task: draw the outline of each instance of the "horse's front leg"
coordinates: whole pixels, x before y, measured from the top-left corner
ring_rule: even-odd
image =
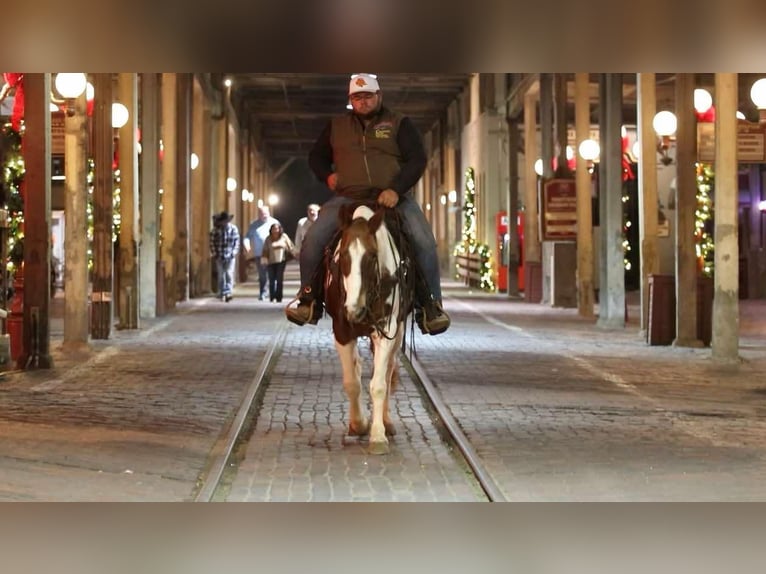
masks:
[[[373,335],[375,348],[373,373],[370,384],[370,393],[372,401],[372,421],[370,430],[369,449],[370,454],[387,454],[389,450],[388,440],[386,436],[386,426],[384,420],[384,412],[387,416],[387,403],[389,395],[389,382],[388,377],[390,365],[390,358],[397,348],[394,341],[389,340],[376,334]]]
[[[399,374],[398,370],[399,364],[397,351],[400,347],[404,329],[400,323],[397,330],[397,335],[394,342],[392,351],[389,356],[386,373],[386,385],[387,393],[386,398],[383,404],[383,421],[387,436],[393,436],[397,433],[390,416],[390,402],[391,396],[399,383]]]
[[[349,401],[349,425],[348,434],[354,436],[366,435],[369,431],[369,421],[364,411],[361,395],[361,359],[359,354],[356,340],[353,340],[343,346],[335,340],[335,344],[341,363],[343,375],[343,385]]]

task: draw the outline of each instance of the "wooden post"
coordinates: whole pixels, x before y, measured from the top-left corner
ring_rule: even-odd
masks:
[[[195,169],[191,171],[191,210],[194,215],[191,219],[190,296],[197,297],[209,293],[209,278],[210,274],[209,265],[205,265],[209,258],[208,236],[211,226],[210,202],[206,200],[207,196],[209,175],[208,162],[202,160],[207,157],[208,150],[205,146],[206,134],[209,125],[206,120],[204,95],[198,82],[193,82],[192,115],[192,151],[198,155],[201,160]]]
[[[93,241],[93,253],[94,259],[91,304],[91,338],[96,339],[108,339],[111,334],[112,317],[113,263],[113,173],[112,169],[113,153],[113,130],[111,124],[112,96],[112,78],[110,73],[94,74],[93,150],[95,175],[93,199],[94,236]]]
[[[141,155],[141,221],[141,248],[139,254],[140,283],[139,292],[139,312],[141,318],[154,318],[157,313],[157,274],[158,246],[159,160],[158,156],[159,146],[159,88],[158,73],[144,73],[141,77],[142,154]]]
[[[652,124],[656,111],[656,82],[654,73],[641,73],[636,75],[639,93],[638,102],[638,137],[641,144],[639,163],[640,174],[639,179],[639,220],[641,287],[641,331],[645,334],[648,329],[649,320],[649,276],[659,273],[658,236],[658,205],[656,135]]]
[[[174,308],[177,301],[176,290],[176,259],[174,251],[176,242],[176,198],[177,176],[176,169],[177,143],[177,119],[178,111],[176,106],[177,94],[177,78],[175,73],[162,73],[162,127],[163,155],[161,168],[163,193],[162,200],[161,227],[161,257],[164,264],[165,279],[164,283],[165,297],[165,309],[170,310]]]
[[[119,78],[119,101],[128,108],[129,118],[127,122],[119,131],[120,208],[119,255],[120,294],[119,299],[119,328],[124,329],[139,329],[139,273],[137,265],[138,249],[137,235],[138,223],[138,164],[136,138],[138,124],[137,77],[136,73],[120,73]]]
[[[24,215],[25,222],[24,251],[24,270],[25,284],[24,291],[23,351],[18,360],[22,368],[52,368],[52,359],[50,355],[50,319],[49,315],[51,234],[50,223],[51,177],[51,152],[50,148],[51,124],[49,104],[50,94],[50,74],[44,73],[25,74],[24,80],[25,96],[25,121],[24,150],[25,172]]]
[[[604,74],[605,98],[601,103],[605,110],[605,124],[601,125],[602,140],[601,167],[605,169],[601,173],[605,183],[603,203],[604,209],[600,215],[600,222],[605,254],[602,264],[606,270],[606,280],[600,284],[600,294],[602,302],[598,325],[608,328],[625,326],[625,305],[623,240],[622,167],[621,129],[622,125],[622,80],[620,74]]]
[[[64,247],[66,255],[66,262],[64,280],[65,302],[63,348],[67,350],[80,350],[87,347],[89,334],[88,293],[87,184],[86,164],[88,137],[88,130],[86,110],[86,96],[84,94],[67,104],[70,109],[65,120],[65,160],[66,164],[65,229]]]
[[[183,301],[189,299],[189,291],[190,213],[190,163],[191,141],[191,74],[184,73],[177,76],[177,91],[176,100],[178,113],[176,143],[177,147],[176,162],[176,208],[175,212],[176,224],[175,259],[176,278],[175,293],[178,301]]]
[[[737,123],[736,115],[738,95],[736,73],[716,73],[715,78],[716,110],[715,130],[716,146],[715,167],[716,195],[715,216],[715,290],[713,304],[712,357],[720,362],[738,362],[739,332],[739,315],[738,296],[739,288],[738,265],[738,187],[736,150],[737,144]]]
[[[586,161],[578,152],[580,143],[589,138],[590,125],[589,73],[576,73],[575,78],[575,114],[576,144],[575,149],[576,165],[577,223],[577,277],[578,315],[589,318],[594,316],[594,304],[593,275],[594,271],[593,254],[592,211],[591,195],[592,191],[592,182]]]
[[[697,347],[703,344],[697,337],[697,278],[698,274],[695,235],[695,214],[697,201],[696,172],[696,121],[693,104],[694,74],[676,74],[675,101],[677,121],[677,141],[676,165],[677,197],[675,234],[676,244],[676,338],[673,345],[685,347]]]

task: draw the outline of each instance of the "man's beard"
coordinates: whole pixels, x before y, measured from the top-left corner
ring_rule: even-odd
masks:
[[[367,120],[370,119],[378,114],[381,108],[382,103],[381,105],[380,102],[374,109],[369,112],[365,114],[359,113],[360,112],[355,112],[358,117],[363,120]]]

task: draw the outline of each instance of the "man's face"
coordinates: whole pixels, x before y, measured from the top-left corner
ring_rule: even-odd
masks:
[[[380,93],[381,92],[357,92],[348,96],[353,109],[354,113],[362,117],[367,117],[377,112],[380,107],[382,99]]]
[[[313,221],[317,219],[319,211],[317,209],[313,208],[309,208],[307,211],[308,218]]]
[[[267,209],[261,208],[259,211],[259,219],[263,221],[265,221],[270,215],[270,211]]]

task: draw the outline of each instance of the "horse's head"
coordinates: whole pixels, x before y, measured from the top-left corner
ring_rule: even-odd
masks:
[[[372,210],[367,207],[360,207],[355,210],[352,220],[345,228],[341,238],[339,249],[339,264],[345,295],[344,307],[347,319],[352,323],[361,323],[370,319],[370,307],[373,303],[373,295],[378,289],[380,278],[378,255],[378,243],[376,235],[382,221],[382,213],[373,214]]]

